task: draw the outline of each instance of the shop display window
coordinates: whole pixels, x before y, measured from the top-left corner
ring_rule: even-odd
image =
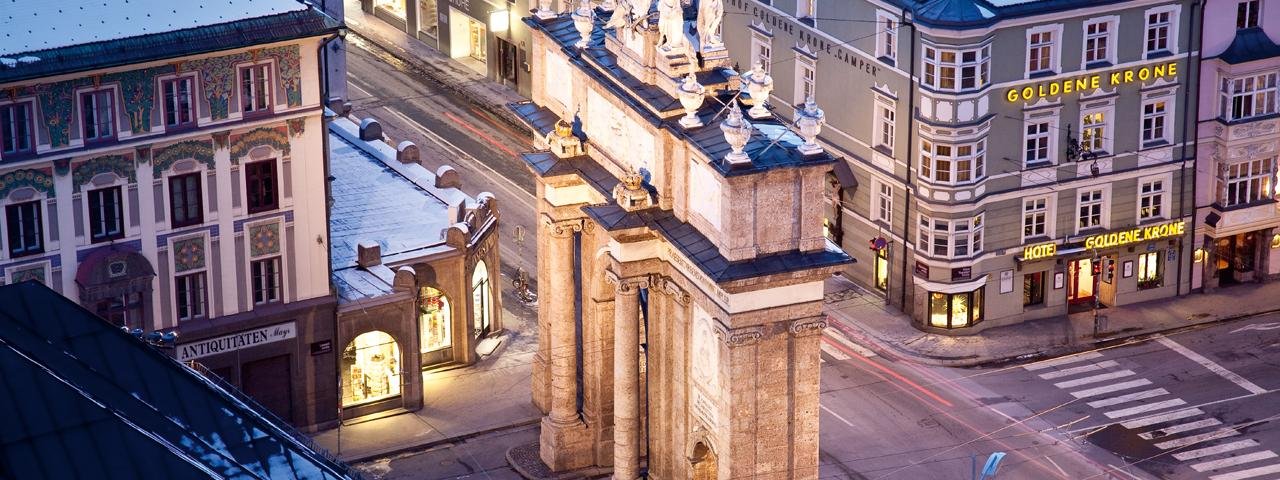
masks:
[[[1147,289],[1160,287],[1162,284],[1163,273],[1164,269],[1160,251],[1141,254],[1138,259],[1138,289]]]
[[[984,286],[972,292],[952,293],[930,292],[929,303],[929,326],[943,328],[960,328],[972,326],[982,320],[982,313]]]
[[[406,0],[375,0],[374,2],[375,8],[380,8],[398,18],[403,19],[406,17],[405,8]]]
[[[341,360],[342,366],[342,405],[345,407],[372,402],[398,396],[401,392],[401,365],[400,351],[396,342],[389,334],[379,331],[371,331],[358,336],[344,349]]]
[[[474,332],[477,337],[487,334],[491,328],[492,302],[492,294],[486,263],[480,260],[474,268],[472,280],[472,289]]]
[[[421,287],[419,294],[419,317],[421,341],[420,353],[427,353],[450,347],[451,343],[451,314],[449,301],[443,293],[433,287]]]

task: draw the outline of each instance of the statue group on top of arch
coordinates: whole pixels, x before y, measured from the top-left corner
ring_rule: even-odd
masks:
[[[688,42],[682,0],[657,0],[658,26],[660,36],[659,47],[666,52],[677,51],[686,46]],[[721,32],[724,10],[723,0],[697,0],[698,7],[695,28],[697,47],[701,52],[723,49]],[[624,10],[629,14],[634,11],[628,0],[622,0],[618,3],[628,3]]]

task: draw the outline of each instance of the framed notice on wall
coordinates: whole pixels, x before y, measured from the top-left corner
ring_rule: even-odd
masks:
[[[1013,278],[1014,270],[1005,270],[1000,272],[1000,293],[1005,294],[1013,291]]]
[[[1054,276],[1053,289],[1062,289],[1064,286],[1064,272],[1056,272]]]
[[[1130,278],[1133,274],[1133,267],[1134,263],[1131,259],[1123,262],[1122,267],[1122,274],[1123,278]]]

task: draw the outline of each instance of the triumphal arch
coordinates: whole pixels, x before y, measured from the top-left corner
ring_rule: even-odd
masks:
[[[824,238],[822,221],[824,181],[835,159],[814,142],[824,114],[810,101],[789,118],[781,119],[764,104],[772,82],[762,65],[740,73],[731,68],[720,35],[723,0],[700,0],[683,9],[679,0],[616,0],[607,7],[573,4],[568,12],[557,13],[547,0],[526,21],[531,27],[532,101],[511,106],[537,134],[541,150],[521,155],[536,178],[538,213],[539,346],[533,370],[533,401],[543,412],[539,450],[542,461],[557,472],[609,466],[617,479],[755,479],[814,478],[818,477],[819,373],[823,280],[851,259]]]

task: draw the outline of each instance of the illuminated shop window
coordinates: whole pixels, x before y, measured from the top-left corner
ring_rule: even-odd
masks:
[[[401,395],[401,362],[399,346],[389,334],[379,331],[372,331],[357,336],[344,350],[342,356],[342,403],[344,407],[372,402]]]
[[[889,279],[888,247],[877,250],[875,262],[875,284],[876,288],[882,291],[887,291]]]
[[[1138,259],[1138,289],[1147,289],[1161,287],[1164,270],[1160,251],[1141,254]]]
[[[427,353],[446,348],[451,346],[451,314],[449,301],[443,293],[433,287],[421,287],[419,294],[419,306],[421,345],[421,353]]]
[[[961,328],[971,326],[982,321],[982,314],[984,286],[974,291],[950,294],[937,292],[930,292],[929,309],[929,326],[943,328]]]
[[[492,297],[491,286],[486,265],[482,260],[475,265],[472,280],[473,317],[475,333],[477,337],[487,334],[491,327],[492,305]]]
[[[375,8],[380,8],[397,17],[402,19],[406,18],[405,7],[406,0],[375,0],[374,2]]]

